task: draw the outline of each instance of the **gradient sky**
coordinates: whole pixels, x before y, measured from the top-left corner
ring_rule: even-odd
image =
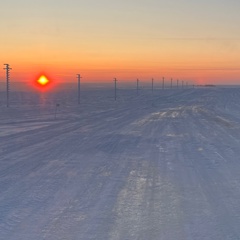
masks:
[[[239,12],[240,6],[240,0],[120,0],[15,0],[1,1],[0,8],[0,64],[9,63],[13,69],[12,78],[17,81],[29,81],[40,73],[45,72],[59,81],[75,81],[77,72],[82,74],[84,81],[111,81],[115,77],[122,80],[133,80],[138,78],[143,80],[169,78],[213,84],[221,83],[230,84],[240,83],[240,16]],[[0,78],[2,82],[5,76],[4,70],[0,70]]]

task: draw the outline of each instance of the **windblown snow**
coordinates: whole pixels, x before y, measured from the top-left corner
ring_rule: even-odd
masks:
[[[240,88],[217,88],[159,89],[153,91],[142,88],[138,95],[134,89],[120,89],[117,93],[117,101],[114,101],[114,90],[106,88],[92,89],[83,88],[81,94],[81,105],[77,104],[76,91],[66,91],[44,94],[17,92],[11,93],[10,107],[6,109],[3,91],[0,102],[0,240],[162,240],[240,240]]]

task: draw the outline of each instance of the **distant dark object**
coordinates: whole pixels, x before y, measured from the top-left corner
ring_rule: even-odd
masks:
[[[206,85],[197,85],[197,87],[216,87],[216,85],[208,84],[204,84]]]
[[[60,108],[60,104],[58,102],[56,105],[55,111],[55,115],[54,119],[56,120],[57,114],[57,110],[59,106]]]
[[[214,85],[208,84],[206,85],[204,86],[206,87],[217,87]]]

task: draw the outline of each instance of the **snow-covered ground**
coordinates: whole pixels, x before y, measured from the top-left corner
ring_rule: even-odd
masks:
[[[76,91],[66,91],[44,94],[16,92],[11,93],[11,107],[6,109],[4,93],[0,95],[0,240],[240,240],[240,88],[200,88],[155,90],[141,89],[137,97],[136,90],[124,89],[118,91],[118,98],[115,103],[113,89],[82,89],[81,106],[76,105],[77,100]]]

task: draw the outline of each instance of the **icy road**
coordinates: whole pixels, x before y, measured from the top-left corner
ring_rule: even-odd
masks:
[[[74,104],[77,100],[75,92],[36,95],[36,93],[11,93],[11,107],[7,110],[2,93],[0,107],[0,240],[240,240],[240,88],[198,88],[190,89],[157,90],[152,94],[150,90],[142,89],[138,96],[135,90],[119,90],[117,102],[113,100],[113,89],[82,90],[81,105]]]

